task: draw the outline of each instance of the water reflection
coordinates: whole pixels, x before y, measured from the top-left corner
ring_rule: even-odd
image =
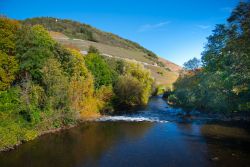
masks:
[[[209,119],[198,119],[178,117],[179,110],[168,108],[167,104],[160,98],[152,98],[148,106],[138,113],[124,116],[122,120],[139,120],[137,118],[148,118],[144,120],[155,120],[152,122],[127,122],[117,120],[104,122],[89,122],[83,124],[79,127],[53,134],[49,134],[41,137],[40,138],[22,145],[15,150],[7,153],[0,153],[0,167],[66,167],[99,166],[112,167],[123,166],[150,167],[154,166],[161,167],[184,167],[188,166],[197,167],[208,167],[212,166],[231,167],[239,166],[240,167],[249,166],[250,162],[250,136],[248,131],[241,127],[227,124],[220,124],[210,121],[206,121]]]
[[[214,162],[216,166],[225,167],[233,167],[237,166],[242,167],[248,167],[250,163],[250,137],[249,133],[246,129],[234,126],[235,127],[225,126],[227,125],[213,124],[206,124],[201,127],[201,133],[204,137],[206,141],[208,148],[208,152],[210,153],[210,157],[213,159],[217,158],[215,162]]]
[[[143,136],[152,125],[152,123],[142,123],[138,126],[136,123],[132,123],[120,122],[106,123],[97,122],[93,123],[86,123],[79,127],[75,128],[65,131],[54,134],[50,134],[43,136],[38,139],[24,144],[19,147],[15,150],[7,153],[0,153],[0,167],[14,167],[16,166],[21,167],[21,166],[25,167],[30,166],[34,167],[55,166],[65,167],[74,166],[98,166],[98,162],[101,156],[109,149],[110,149],[124,140],[135,140]]]

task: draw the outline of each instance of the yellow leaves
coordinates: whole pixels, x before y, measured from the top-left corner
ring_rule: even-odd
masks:
[[[24,134],[23,138],[24,138],[25,141],[29,141],[34,139],[38,136],[38,132],[34,130],[27,130]]]
[[[100,108],[100,101],[96,98],[93,96],[91,97],[86,97],[83,102],[82,100],[81,106],[82,105],[83,106],[81,111],[80,112],[81,118],[84,119],[94,118],[100,116],[99,110]]]
[[[41,25],[36,25],[32,27],[32,31],[34,34],[35,39],[40,45],[41,46],[47,47],[50,48],[54,46],[56,42],[53,40],[49,34],[49,32]]]
[[[108,102],[110,101],[114,94],[113,93],[112,86],[103,86],[99,89],[95,91],[94,84],[94,79],[92,75],[88,70],[85,65],[83,55],[76,50],[70,49],[69,50],[72,54],[73,58],[72,59],[74,65],[73,74],[70,81],[69,92],[70,105],[71,109],[79,113],[82,120],[83,119],[101,116],[99,111],[103,109]]]
[[[140,81],[144,83],[148,82],[152,84],[153,83],[153,79],[149,70],[144,68],[142,64],[132,62],[128,62],[126,66],[126,74],[129,75],[130,75],[136,78]]]
[[[0,52],[0,90],[4,90],[8,88],[10,85],[15,79],[15,75],[18,70],[18,64],[14,57],[8,55],[1,51]]]
[[[116,85],[116,93],[120,99],[121,102],[131,106],[136,105],[143,105],[147,104],[150,95],[152,90],[153,79],[151,76],[150,72],[146,69],[140,64],[131,62],[128,62],[126,66],[125,76],[120,77]]]
[[[6,53],[12,55],[12,53],[14,49],[15,45],[14,38],[15,38],[15,34],[20,25],[19,25],[18,21],[12,20],[5,18],[0,17],[0,50],[1,50]]]
[[[100,105],[101,107],[102,103],[100,100],[95,97],[94,92],[95,92],[94,87],[94,81],[93,77],[89,71],[87,69],[85,65],[83,56],[78,51],[71,49],[69,49],[72,54],[73,58],[72,60],[74,65],[73,72],[73,76],[71,77],[69,89],[69,93],[70,105],[71,109],[75,111],[80,113],[81,119],[84,119],[92,117],[96,117],[100,115],[99,113]]]
[[[103,86],[105,85],[101,86],[101,88],[96,91],[96,97],[101,100],[101,101],[106,102],[110,101],[114,95],[113,89],[112,86]]]
[[[86,78],[78,75],[74,75],[71,79],[69,89],[69,95],[70,99],[73,109],[77,110],[81,110],[82,106],[79,104],[86,98],[84,97],[89,97],[93,96],[94,92],[94,85],[93,76],[92,78],[91,74],[88,74]]]
[[[141,97],[143,90],[142,84],[135,78],[131,76],[127,75],[123,76],[121,76],[119,77],[114,89],[117,96],[119,100],[122,105],[131,106],[141,105],[142,103]]]
[[[79,52],[76,50],[72,49],[68,49],[71,53],[73,57],[72,56],[73,67],[75,75],[87,77],[88,73],[89,73],[85,65],[83,55]]]
[[[0,90],[4,90],[8,88],[10,85],[15,79],[15,75],[18,70],[18,64],[14,57],[12,57],[13,55],[13,51],[15,46],[14,37],[17,30],[19,26],[19,23],[16,21],[5,18],[0,18]]]
[[[248,91],[248,86],[245,84],[241,85],[239,85],[234,87],[232,91],[237,95],[242,92],[244,92]]]
[[[99,99],[95,97],[94,92],[94,81],[92,75],[89,74],[87,78],[79,77],[75,76],[71,78],[71,80],[69,90],[69,94],[71,109],[73,109],[75,111],[80,113],[81,119],[85,119],[88,117],[94,117],[99,115],[99,111],[102,105],[102,103]]]

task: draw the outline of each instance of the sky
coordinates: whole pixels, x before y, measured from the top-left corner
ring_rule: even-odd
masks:
[[[239,0],[0,0],[0,13],[10,18],[17,19],[22,19],[41,16],[48,16],[75,20],[80,22],[89,24],[104,31],[111,32],[125,38],[136,42],[148,49],[154,52],[159,56],[171,61],[179,65],[183,65],[183,63],[194,57],[200,58],[207,38],[212,32],[216,24],[220,24],[225,23],[234,7],[238,4]]]

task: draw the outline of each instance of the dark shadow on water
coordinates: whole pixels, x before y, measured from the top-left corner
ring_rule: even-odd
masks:
[[[5,153],[0,153],[0,166],[3,167],[46,167],[52,166],[59,167],[82,166],[98,166],[98,162],[101,156],[106,153],[107,150],[115,146],[124,140],[137,140],[142,136],[151,128],[152,124],[147,122],[138,124],[134,123],[122,122],[94,122],[92,123],[85,123],[79,127],[63,131],[58,133],[45,135],[33,141],[24,144],[19,147],[15,150]]]
[[[130,166],[143,167],[150,167],[154,166],[161,167],[218,167],[247,167],[250,163],[250,142],[249,125],[232,122],[223,122],[195,116],[188,117],[184,115],[178,115],[183,111],[168,107],[165,101],[157,97],[152,97],[147,107],[141,109],[135,113],[128,114],[124,116],[131,117],[157,118],[161,121],[155,122],[126,122],[122,121],[108,122],[87,122],[78,127],[52,134],[45,135],[33,141],[24,144],[20,146],[15,150],[4,153],[0,153],[0,167],[89,167],[101,166],[108,167],[126,167]]]

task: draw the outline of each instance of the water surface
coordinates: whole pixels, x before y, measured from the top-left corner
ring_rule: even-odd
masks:
[[[133,114],[110,117],[105,117],[96,121],[83,123],[78,127],[52,134],[48,134],[30,142],[28,142],[20,146],[15,150],[8,152],[0,153],[0,166],[4,167],[91,167],[99,166],[110,167],[126,166],[133,167],[149,167],[153,166],[166,167],[185,167],[189,166],[196,167],[216,166],[229,167],[240,167],[249,166],[250,162],[250,136],[249,132],[246,128],[230,123],[219,123],[208,117],[202,117],[198,116],[186,117],[181,116],[182,110],[170,108],[160,97],[155,97],[150,100],[149,106]]]

